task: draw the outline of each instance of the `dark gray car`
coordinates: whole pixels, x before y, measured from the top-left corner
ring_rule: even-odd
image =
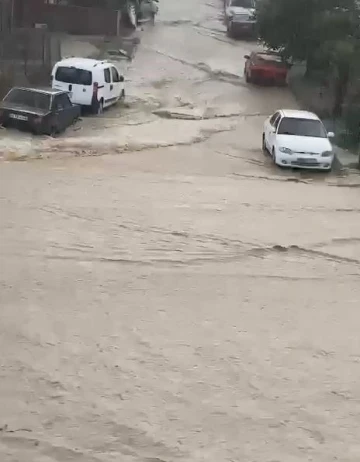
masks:
[[[29,130],[36,134],[45,134],[53,136],[63,131],[80,117],[80,107],[71,103],[67,92],[54,89],[24,88],[14,86],[4,98],[0,105],[0,124],[4,126],[12,126],[21,129]]]

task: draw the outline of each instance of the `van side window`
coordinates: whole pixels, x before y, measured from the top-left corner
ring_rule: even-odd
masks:
[[[113,82],[119,82],[120,80],[119,74],[116,68],[114,67],[111,68],[112,78]]]
[[[104,78],[106,83],[111,83],[110,69],[109,68],[105,68],[107,69],[104,69]]]

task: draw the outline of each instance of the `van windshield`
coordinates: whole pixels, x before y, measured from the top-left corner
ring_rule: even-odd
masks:
[[[57,68],[55,76],[55,80],[66,83],[71,84],[76,84],[89,86],[92,85],[92,72],[74,67],[67,67],[61,66]]]

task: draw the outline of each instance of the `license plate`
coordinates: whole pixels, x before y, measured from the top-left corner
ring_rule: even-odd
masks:
[[[297,160],[299,163],[308,164],[313,164],[317,163],[317,160],[312,158],[297,158]]]
[[[10,113],[9,116],[10,118],[23,121],[27,121],[28,119],[28,117],[23,115]]]

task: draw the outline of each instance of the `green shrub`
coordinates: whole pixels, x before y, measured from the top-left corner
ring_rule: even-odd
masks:
[[[357,147],[360,142],[360,105],[350,105],[345,107],[343,111],[343,116],[344,130],[338,134],[337,140],[340,146],[347,148]]]

